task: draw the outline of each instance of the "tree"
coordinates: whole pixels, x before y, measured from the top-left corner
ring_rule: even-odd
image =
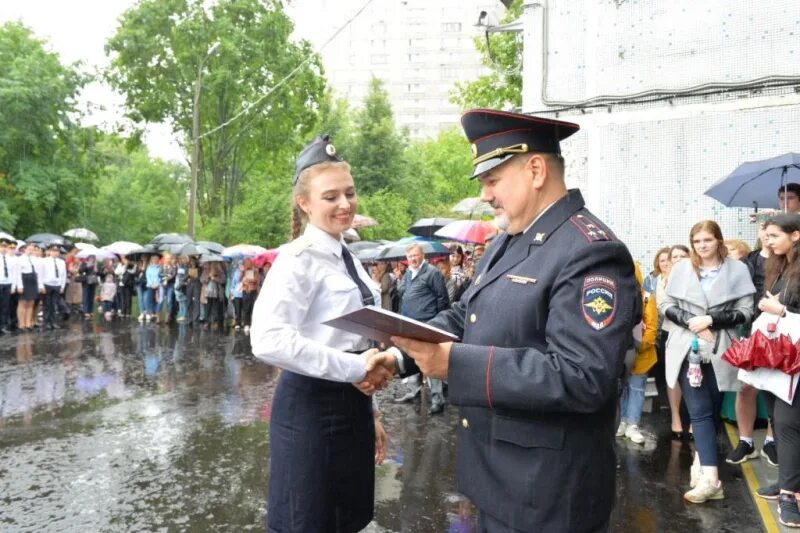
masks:
[[[413,221],[408,200],[400,192],[384,190],[380,190],[371,195],[359,197],[359,212],[371,217],[378,221],[380,225],[363,228],[358,230],[361,237],[366,240],[382,239],[391,240],[396,240],[406,235],[406,231]]]
[[[348,161],[352,165],[360,193],[368,195],[383,189],[398,189],[404,172],[404,151],[407,143],[405,137],[396,130],[388,94],[384,89],[380,80],[372,78],[363,107],[356,114],[351,148],[347,152]]]
[[[451,96],[451,101],[465,109],[478,107],[499,109],[520,108],[522,104],[522,49],[523,43],[521,35],[517,33],[499,33],[475,38],[475,45],[482,57],[482,63],[493,71],[467,83],[457,82]],[[513,0],[508,7],[507,11],[501,22],[508,23],[518,19],[522,13],[522,0]]]
[[[200,132],[208,132],[232,119],[247,106],[248,112],[200,140],[201,162],[199,166],[198,199],[199,212],[204,223],[218,218],[220,224],[228,224],[241,197],[241,186],[263,161],[290,157],[309,135],[317,121],[316,108],[325,87],[320,60],[307,42],[290,41],[293,25],[278,0],[221,0],[211,3],[195,0],[141,0],[122,16],[119,29],[107,44],[106,50],[113,57],[107,79],[124,94],[131,118],[138,121],[155,122],[169,121],[191,146],[194,87],[196,80],[201,79]],[[297,71],[287,84],[277,84],[298,67]],[[219,43],[213,56],[207,55],[214,43]]]
[[[85,167],[84,151],[92,144],[92,132],[78,128],[71,120],[77,115],[75,101],[78,92],[87,79],[73,66],[62,66],[57,55],[45,50],[44,42],[35,38],[30,30],[21,24],[10,22],[0,26],[0,112],[0,227],[23,236],[39,230],[46,224],[49,229],[66,229],[65,225],[81,216],[84,199],[92,195],[92,177]]]

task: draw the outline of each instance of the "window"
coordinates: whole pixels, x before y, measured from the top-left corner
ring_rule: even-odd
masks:
[[[448,22],[442,24],[442,31],[445,32],[460,32],[461,30],[461,23],[455,22]]]

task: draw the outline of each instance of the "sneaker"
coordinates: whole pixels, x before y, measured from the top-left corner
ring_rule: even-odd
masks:
[[[241,326],[237,324],[236,324],[234,329],[238,331],[239,330],[241,329]]]
[[[616,438],[620,438],[625,436],[627,427],[627,423],[624,421],[620,421],[619,427],[618,428],[616,432]]]
[[[760,453],[762,457],[766,459],[768,463],[772,466],[777,467],[778,465],[777,447],[775,441],[771,441],[764,444],[762,448]]]
[[[798,507],[798,502],[793,494],[786,493],[782,493],[779,497],[778,509],[779,521],[782,525],[793,528],[800,528],[800,510]]]
[[[645,438],[639,429],[638,425],[632,424],[628,425],[625,431],[625,437],[632,441],[633,443],[637,444],[641,444],[645,442]]]
[[[250,330],[250,326],[246,326],[248,325],[244,326],[243,330],[245,334],[249,334]]]
[[[776,483],[759,488],[756,492],[756,496],[769,500],[775,500],[779,498],[780,492],[780,488],[777,482]]]
[[[693,463],[690,468],[690,488],[694,489],[698,484],[701,478],[703,473],[701,463]]]
[[[145,316],[142,312],[138,317],[137,321],[138,320],[140,322],[144,322],[145,318]]]
[[[740,464],[754,458],[758,457],[758,453],[754,448],[754,446],[743,441],[739,441],[737,448],[730,453],[726,459],[726,462],[732,464]]]
[[[697,484],[697,486],[684,494],[684,499],[692,503],[700,504],[710,500],[719,500],[724,498],[724,493],[722,485],[718,480],[716,485],[712,485],[706,478],[701,478]]]

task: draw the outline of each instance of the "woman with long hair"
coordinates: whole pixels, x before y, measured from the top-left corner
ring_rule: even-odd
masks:
[[[24,250],[24,254],[17,259],[17,263],[15,289],[19,296],[17,311],[18,327],[21,331],[33,331],[35,324],[35,306],[40,296],[45,293],[41,272],[40,261],[34,252],[38,247],[34,244],[28,244]]]
[[[737,369],[720,358],[736,336],[736,327],[749,321],[753,312],[753,296],[755,292],[746,264],[728,257],[721,231],[717,223],[710,220],[703,220],[692,227],[689,236],[691,247],[690,259],[681,260],[672,267],[664,299],[659,306],[665,316],[664,327],[669,333],[666,349],[666,376],[668,384],[672,386],[679,382],[691,420],[696,448],[694,461],[691,467],[690,490],[683,495],[688,502],[697,503],[724,498],[724,491],[719,479],[716,440],[722,391],[738,391],[740,384],[737,378]]]
[[[97,266],[97,261],[95,255],[89,255],[79,268],[79,276],[81,280],[82,288],[82,308],[85,319],[91,319],[95,301],[95,291],[100,282]]]
[[[348,164],[339,159],[327,136],[320,136],[302,150],[297,159],[293,185],[294,208],[291,243],[283,246],[265,280],[269,290],[262,290],[256,300],[251,337],[255,357],[283,369],[274,396],[270,427],[270,463],[267,526],[268,531],[307,533],[324,532],[353,533],[362,530],[372,520],[374,507],[374,463],[382,461],[385,451],[385,433],[368,394],[385,385],[390,376],[386,370],[366,372],[367,357],[376,352],[365,337],[322,325],[327,320],[379,301],[379,290],[345,245],[341,234],[350,227],[357,208],[356,187]]]
[[[792,214],[779,214],[766,221],[765,226],[767,244],[772,253],[765,263],[764,294],[757,304],[759,311],[778,317],[783,316],[787,313],[800,313],[800,220],[800,215]],[[779,454],[778,499],[780,522],[789,527],[800,527],[800,509],[797,504],[800,499],[800,402],[796,393],[791,406],[782,400],[775,401],[774,396],[767,394],[772,400],[774,430],[777,441],[777,450]],[[761,497],[767,496],[759,491]]]
[[[259,270],[254,265],[252,258],[245,257],[240,268],[241,287],[242,293],[242,321],[244,332],[249,334],[252,324],[252,318],[253,310],[260,284]]]

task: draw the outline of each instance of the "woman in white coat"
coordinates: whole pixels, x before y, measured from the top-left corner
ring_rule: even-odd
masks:
[[[736,326],[747,323],[752,315],[755,289],[745,264],[726,257],[727,252],[719,226],[713,221],[707,220],[696,223],[690,231],[691,256],[672,267],[665,297],[658,305],[665,316],[664,327],[669,333],[666,348],[666,376],[669,387],[680,383],[693,427],[696,449],[694,462],[691,468],[691,489],[683,497],[694,504],[725,497],[718,475],[716,442],[722,391],[738,391],[740,384],[737,379],[737,369],[720,358],[736,336]],[[690,352],[699,364],[690,364]]]

